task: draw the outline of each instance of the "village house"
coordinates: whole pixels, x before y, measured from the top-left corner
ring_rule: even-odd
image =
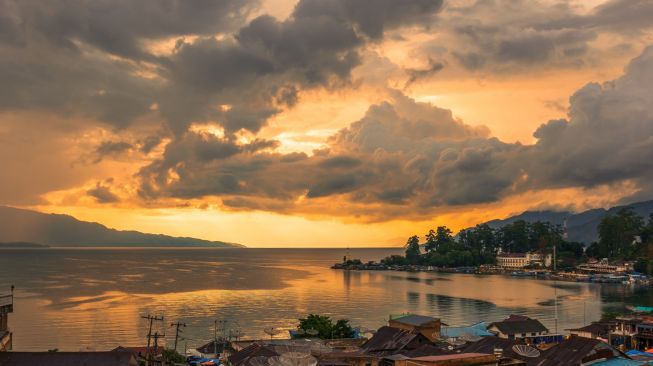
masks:
[[[522,339],[509,339],[494,337],[486,337],[477,342],[470,343],[461,350],[466,353],[494,353],[500,359],[522,360],[527,366],[567,366],[596,365],[603,361],[617,362],[612,365],[623,365],[630,360],[630,357],[606,343],[599,340],[573,336],[568,339],[564,340],[557,344],[541,349],[534,346],[524,344]]]
[[[511,339],[523,339],[528,343],[538,343],[541,336],[548,335],[548,330],[540,321],[525,316],[515,315],[511,315],[502,321],[489,324],[487,330],[495,334],[500,338]]]
[[[499,253],[496,258],[498,266],[507,269],[519,269],[535,265],[542,267],[550,267],[552,263],[552,255],[533,252],[528,253]]]
[[[581,337],[593,339],[603,339],[608,340],[612,322],[608,321],[597,321],[585,326],[571,329],[567,329],[571,335]]]
[[[8,320],[9,314],[13,312],[13,293],[15,287],[11,286],[11,292],[7,294],[0,294],[0,352],[8,351],[12,349],[12,334],[9,328],[8,324]]]
[[[415,330],[408,330],[387,326],[385,326],[378,329],[376,333],[366,342],[360,347],[364,353],[379,356],[401,353],[403,351],[413,350],[425,344],[429,344],[432,342],[425,335]]]
[[[440,338],[441,328],[442,325],[440,319],[432,317],[412,314],[403,314],[398,316],[391,316],[388,322],[388,326],[394,328],[417,332],[423,335],[431,341],[436,341]]]

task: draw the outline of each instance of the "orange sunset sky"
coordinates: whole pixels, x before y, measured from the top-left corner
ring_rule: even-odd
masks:
[[[241,243],[250,246],[399,246],[409,235],[426,233],[430,227],[444,224],[455,230],[532,209],[582,210],[653,198],[653,8],[653,2],[645,0],[572,1],[520,0],[349,0],[97,1],[77,7],[71,2],[28,2],[0,0],[0,204],[68,215],[116,228]]]

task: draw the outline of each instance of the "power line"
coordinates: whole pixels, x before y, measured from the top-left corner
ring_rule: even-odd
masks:
[[[141,318],[149,320],[149,327],[147,335],[146,361],[146,365],[149,365],[150,353],[150,347],[152,334],[152,330],[153,322],[156,321],[162,321],[164,320],[163,316],[159,317],[155,316],[152,316],[148,314],[147,316],[141,316]],[[158,336],[154,339],[156,343],[158,339]],[[156,334],[158,335],[158,333],[154,333]]]
[[[179,333],[182,332],[180,329],[181,326],[186,327],[186,324],[178,321],[179,322],[173,323],[171,323],[171,326],[175,326],[176,327],[175,336],[174,347],[175,353],[177,350],[177,346],[179,337]]]

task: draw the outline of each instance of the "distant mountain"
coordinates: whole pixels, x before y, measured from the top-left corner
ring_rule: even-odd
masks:
[[[49,246],[47,245],[34,243],[24,242],[0,242],[0,249],[19,248],[48,248]]]
[[[593,209],[578,213],[574,213],[567,211],[527,211],[521,214],[501,220],[496,220],[488,221],[487,224],[494,228],[499,228],[507,224],[520,220],[531,222],[539,221],[562,225],[567,218],[567,225],[568,239],[571,241],[576,241],[588,244],[594,241],[598,240],[597,227],[603,217],[609,214],[614,214],[624,207],[629,207],[646,220],[653,211],[653,200],[621,206],[616,206],[606,210],[601,208]]]
[[[243,247],[242,245],[217,241],[211,241],[187,237],[175,237],[159,234],[150,234],[133,231],[124,231],[112,229],[98,223],[81,221],[71,216],[58,214],[47,214],[29,210],[0,206],[0,242],[24,242],[39,243],[51,246],[84,247],[94,246],[139,247],[167,246],[196,247]]]

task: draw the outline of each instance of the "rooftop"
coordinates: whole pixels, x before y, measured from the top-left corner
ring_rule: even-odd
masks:
[[[268,358],[276,356],[279,356],[279,354],[273,350],[265,346],[255,343],[230,356],[228,359],[229,363],[235,366],[252,366],[248,363],[252,358],[259,357],[263,357]]]
[[[402,350],[412,342],[420,337],[426,340],[426,337],[417,332],[410,331],[386,326],[383,326],[376,331],[378,332],[360,347],[367,353],[374,352],[397,351]]]
[[[400,316],[389,320],[397,322],[404,324],[416,326],[421,326],[431,322],[439,321],[439,319],[434,317],[426,316],[411,314],[408,314]]]
[[[500,322],[495,322],[488,325],[488,329],[495,327],[503,334],[518,334],[531,333],[548,332],[548,329],[538,320],[516,315],[511,315],[510,317]]]

